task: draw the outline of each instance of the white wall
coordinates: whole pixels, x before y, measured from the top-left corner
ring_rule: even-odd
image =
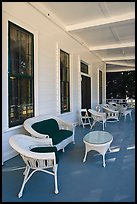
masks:
[[[18,25],[33,33],[34,35],[34,65],[35,97],[35,115],[44,114],[55,114],[60,115],[60,108],[59,72],[59,48],[69,53],[71,58],[71,76],[70,80],[71,84],[71,95],[70,99],[71,103],[71,112],[63,114],[61,116],[64,120],[68,120],[73,122],[77,122],[77,115],[80,108],[81,102],[81,83],[80,64],[80,60],[87,62],[91,68],[90,73],[92,84],[92,99],[91,104],[93,108],[98,102],[98,71],[99,65],[103,72],[103,79],[104,91],[105,89],[105,75],[106,69],[103,63],[101,62],[84,47],[72,38],[64,31],[36,10],[30,5],[26,2],[2,2],[2,142],[3,162],[15,155],[15,152],[13,152],[8,143],[9,137],[14,134],[19,133],[26,133],[23,127],[21,126],[14,128],[9,128],[8,125],[8,20],[9,20]],[[103,96],[105,100],[105,93],[103,90]]]

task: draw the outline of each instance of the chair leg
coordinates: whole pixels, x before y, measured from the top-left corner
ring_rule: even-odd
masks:
[[[28,179],[27,180],[29,173],[30,169],[31,168],[27,166],[24,173],[22,174],[26,173],[25,174],[22,186],[20,192],[19,191],[18,196],[19,198],[22,197],[23,190]]]
[[[82,124],[83,128],[85,128],[84,124]]]
[[[96,121],[94,120],[91,126],[91,128],[92,130],[93,126],[95,126]]]
[[[104,120],[103,122],[103,132],[104,130]]]
[[[88,120],[90,127],[91,129],[91,123],[89,117]]]
[[[83,120],[81,118],[81,123],[83,128],[85,128],[84,125]]]
[[[132,121],[132,116],[130,111],[129,116],[130,114],[130,118]]]
[[[91,123],[89,118],[88,117],[86,118],[81,119],[81,123],[83,128],[84,128],[86,127],[84,126],[89,124],[91,128]]]
[[[58,189],[57,178],[57,170],[58,166],[56,165],[54,168],[55,172],[54,172],[55,186],[55,194],[58,194],[59,193]]]
[[[124,116],[124,121],[126,121],[126,113]]]
[[[28,171],[29,166],[26,166],[25,171],[24,169],[23,175],[27,175],[26,174]]]

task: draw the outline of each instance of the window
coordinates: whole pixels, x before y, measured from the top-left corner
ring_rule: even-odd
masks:
[[[61,113],[68,112],[70,111],[70,67],[69,58],[69,54],[61,50],[60,51],[60,89],[61,105]]]
[[[34,43],[33,34],[14,24],[10,22],[9,23],[9,44],[8,57],[9,61],[8,68],[8,75],[9,97],[9,127],[12,127],[17,125],[21,125],[24,121],[26,119],[30,117],[34,116],[34,70],[33,66],[34,62],[33,63],[34,57],[34,52],[33,47]]]
[[[99,70],[99,104],[102,104],[102,71]]]
[[[81,72],[86,73],[84,74],[88,74],[88,64],[86,64],[86,63],[81,61]]]

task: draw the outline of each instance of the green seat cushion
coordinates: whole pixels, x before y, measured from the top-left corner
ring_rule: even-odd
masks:
[[[52,134],[52,137],[53,145],[55,145],[59,143],[63,140],[71,136],[72,136],[73,132],[69,130],[59,130],[55,132]]]
[[[30,151],[40,153],[44,153],[55,152],[56,158],[56,162],[57,164],[59,160],[58,151],[57,153],[57,149],[54,145],[54,147],[46,147],[42,146],[40,147],[36,147],[31,149]]]
[[[44,120],[39,122],[34,123],[32,126],[32,128],[36,131],[41,134],[45,134],[49,135],[50,138],[52,138],[53,144],[54,145],[58,144],[59,143],[63,140],[71,136],[72,136],[73,132],[69,130],[59,130],[59,126],[56,120],[51,118],[51,119]]]
[[[51,119],[44,120],[39,122],[34,123],[32,126],[32,128],[36,131],[41,134],[47,134],[51,137],[53,133],[59,130],[59,128],[58,124],[56,120],[51,118]]]

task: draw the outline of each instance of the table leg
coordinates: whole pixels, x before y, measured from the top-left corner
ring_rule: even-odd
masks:
[[[92,150],[91,146],[86,144],[85,145],[85,155],[83,159],[83,163],[84,162],[86,161],[87,153]]]
[[[101,155],[103,156],[103,167],[107,166],[106,165],[105,160],[105,154]]]
[[[87,161],[86,160],[87,154],[87,150],[85,150],[85,155],[83,159],[83,162]]]

